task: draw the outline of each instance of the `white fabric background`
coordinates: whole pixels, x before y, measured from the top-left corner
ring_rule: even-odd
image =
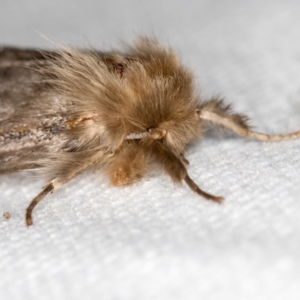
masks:
[[[106,180],[94,174],[84,174],[44,200],[34,212],[35,225],[28,229],[24,225],[24,211],[31,199],[39,192],[44,183],[26,172],[0,178],[0,212],[9,211],[13,215],[9,221],[0,218],[0,299],[190,299],[300,299],[300,140],[277,143],[263,143],[236,137],[226,133],[209,131],[203,140],[193,143],[187,152],[190,176],[206,191],[226,197],[226,202],[220,206],[202,199],[190,191],[186,186],[174,187],[168,177],[151,173],[140,183],[128,188],[111,188]],[[285,132],[300,129],[300,2],[296,0],[283,1],[269,0],[241,1],[237,0],[151,1],[139,0],[121,1],[64,0],[14,1],[2,0],[0,12],[0,44],[27,47],[52,47],[36,31],[61,44],[91,45],[103,49],[118,45],[119,38],[129,42],[136,33],[155,34],[162,41],[178,50],[184,62],[194,69],[204,98],[217,94],[224,96],[238,111],[249,114],[257,130],[268,133]]]

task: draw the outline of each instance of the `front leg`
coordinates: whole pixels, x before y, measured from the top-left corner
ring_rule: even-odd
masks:
[[[27,226],[31,226],[33,223],[32,217],[32,213],[37,204],[42,200],[50,193],[52,193],[89,168],[96,165],[100,161],[104,161],[105,157],[104,158],[103,152],[99,151],[91,154],[89,153],[70,153],[60,154],[60,160],[56,161],[52,166],[52,171],[50,168],[49,173],[52,174],[52,179],[34,199],[30,203],[26,210],[25,221]]]
[[[248,117],[244,115],[232,112],[230,105],[225,105],[222,99],[212,98],[211,100],[206,102],[201,105],[197,111],[200,120],[206,120],[216,125],[218,125],[234,132],[238,135],[243,136],[249,137],[257,140],[271,142],[293,139],[300,137],[300,130],[293,132],[285,134],[276,134],[272,135],[251,131],[248,122]]]
[[[142,148],[139,147],[139,141],[128,141],[123,144],[120,150],[116,153],[108,167],[108,171],[110,176],[112,185],[117,186],[123,186],[130,185],[139,180],[143,177],[146,172],[147,168],[148,160]]]

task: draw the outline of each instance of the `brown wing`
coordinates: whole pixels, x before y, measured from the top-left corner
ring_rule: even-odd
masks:
[[[63,99],[58,99],[51,93],[48,85],[40,71],[41,67],[45,64],[45,57],[40,51],[34,50],[23,50],[12,48],[3,48],[0,52],[0,174],[6,173],[29,168],[37,167],[34,162],[38,156],[40,158],[47,152],[55,150],[62,145],[57,140],[63,139],[61,135],[67,127],[65,121],[64,111],[66,103]]]

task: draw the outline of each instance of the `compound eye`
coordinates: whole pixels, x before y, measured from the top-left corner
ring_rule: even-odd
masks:
[[[157,139],[157,140],[161,139],[166,135],[167,131],[165,129],[157,128],[151,128],[147,129],[147,131],[149,133],[149,137],[151,137],[153,139]]]

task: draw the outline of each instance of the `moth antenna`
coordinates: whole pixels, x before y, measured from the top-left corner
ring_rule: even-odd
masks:
[[[40,193],[33,199],[28,207],[27,206],[25,218],[26,224],[27,226],[31,226],[33,224],[32,217],[32,212],[36,205],[49,193],[54,191],[54,187],[53,183],[50,183],[43,189],[41,193]]]
[[[270,142],[275,141],[279,141],[292,139],[300,137],[300,130],[291,133],[285,134],[278,134],[272,135],[251,131],[248,122],[248,117],[244,115],[232,113],[230,104],[225,106],[222,99],[213,98],[213,99],[201,105],[197,111],[200,119],[206,120],[218,125],[220,125],[225,128],[232,131],[238,135],[242,136],[246,136],[257,140]]]
[[[190,178],[188,174],[187,173],[184,179],[184,180],[186,183],[190,188],[192,190],[201,196],[208,200],[210,200],[214,201],[218,203],[222,203],[224,200],[224,198],[219,196],[215,196],[205,192],[206,191],[201,190],[194,181]]]

